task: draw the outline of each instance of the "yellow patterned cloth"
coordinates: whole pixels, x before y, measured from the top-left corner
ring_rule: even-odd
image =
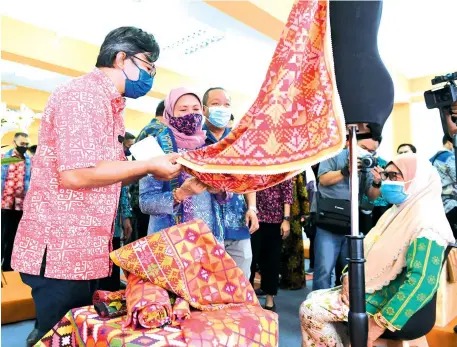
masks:
[[[228,136],[214,145],[186,153],[178,161],[185,166],[188,172],[210,186],[238,193],[262,190],[277,184],[303,171],[305,167],[334,156],[345,146],[345,126],[339,99],[336,90],[331,50],[330,45],[329,6],[327,1],[296,0],[274,54],[264,82],[256,100],[239,124]]]

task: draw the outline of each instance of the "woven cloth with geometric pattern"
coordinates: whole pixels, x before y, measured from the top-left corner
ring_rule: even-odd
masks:
[[[149,281],[158,286],[174,293],[185,300],[193,307],[200,310],[216,310],[233,306],[260,305],[251,285],[234,261],[226,252],[223,246],[218,243],[210,230],[202,220],[196,219],[164,230],[133,242],[111,253],[111,258],[114,263],[126,271]]]
[[[39,342],[34,346],[39,347],[174,347],[196,346],[227,347],[274,347],[278,345],[278,324],[277,315],[258,306],[237,307],[213,312],[192,311],[192,317],[181,326],[167,326],[163,328],[147,329],[122,328],[125,317],[118,317],[107,320],[99,317],[92,305],[72,310]]]
[[[301,172],[308,166],[334,156],[345,146],[345,126],[340,102],[336,87],[331,49],[328,2],[315,0],[296,0],[275,51],[263,84],[256,100],[239,124],[230,134],[216,144],[193,151],[187,152],[177,161],[186,167],[184,169],[210,186],[238,193],[261,190],[277,184]]]

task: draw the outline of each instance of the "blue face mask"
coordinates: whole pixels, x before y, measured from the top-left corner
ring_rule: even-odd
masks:
[[[153,83],[154,77],[150,76],[150,74],[137,66],[139,70],[139,76],[138,80],[134,81],[129,79],[123,70],[125,76],[126,76],[124,96],[129,98],[136,99],[145,95],[151,90]]]
[[[225,128],[228,124],[230,120],[232,114],[230,108],[217,106],[213,106],[209,107],[209,119],[208,119],[210,123],[219,128]]]
[[[383,197],[388,203],[398,205],[404,202],[408,199],[408,195],[405,191],[405,182],[389,181],[383,181],[380,190]]]
[[[126,157],[131,156],[131,153],[129,148],[128,148],[124,150],[124,153]]]

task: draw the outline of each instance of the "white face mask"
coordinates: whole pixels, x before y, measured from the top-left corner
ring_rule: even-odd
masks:
[[[367,156],[371,156],[374,154],[372,154],[368,151],[367,150],[362,148],[359,146],[357,146],[357,156],[358,158],[362,158]]]
[[[219,128],[225,128],[229,122],[232,114],[231,109],[227,107],[217,106],[212,106],[208,108],[209,110],[209,119],[208,119],[210,123]]]

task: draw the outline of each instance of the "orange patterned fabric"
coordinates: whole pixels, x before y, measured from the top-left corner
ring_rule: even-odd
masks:
[[[278,346],[278,324],[277,315],[258,306],[237,307],[213,312],[203,312],[193,311],[190,319],[185,321],[180,326],[167,326],[162,328],[146,329],[122,328],[123,316],[107,320],[98,317],[93,307],[89,306],[71,310],[67,314],[36,346],[43,347],[143,347],[184,347],[188,346],[197,347],[209,346],[222,347],[271,347]]]
[[[98,290],[94,292],[94,293],[92,301],[94,305],[95,304],[103,302],[109,304],[112,302],[126,301],[126,295],[125,290],[122,290],[114,292],[99,290]]]
[[[174,326],[181,325],[181,324],[184,320],[189,319],[191,315],[189,303],[183,299],[178,297],[173,305],[172,316],[172,323]]]
[[[188,302],[192,307],[202,310],[215,310],[231,306],[260,305],[251,285],[234,261],[225,251],[224,247],[218,243],[209,229],[203,221],[197,219],[186,223],[181,224],[151,235],[131,243],[111,253],[111,258],[116,265],[129,272],[143,279],[147,279],[154,284],[174,293]]]
[[[181,324],[182,330],[187,344],[194,347],[201,346],[221,347],[230,346],[258,346],[271,347],[278,346],[278,324],[277,315],[271,311],[267,311],[257,306],[245,306],[210,312],[193,312],[192,317]]]
[[[149,281],[136,276],[133,274],[129,274],[126,291],[127,307],[127,318],[123,328],[130,326],[134,328],[145,328],[149,329],[161,327],[170,323],[171,323],[171,317],[172,309],[168,293],[165,289],[153,284]]]
[[[236,128],[226,137],[217,144],[186,153],[178,161],[185,166],[187,171],[212,187],[240,193],[261,190],[277,184],[303,171],[305,167],[336,155],[343,148],[345,141],[345,127],[338,96],[334,84],[333,63],[329,43],[330,32],[328,14],[328,3],[324,1],[296,0],[281,38],[277,46],[264,82],[255,102]]]

